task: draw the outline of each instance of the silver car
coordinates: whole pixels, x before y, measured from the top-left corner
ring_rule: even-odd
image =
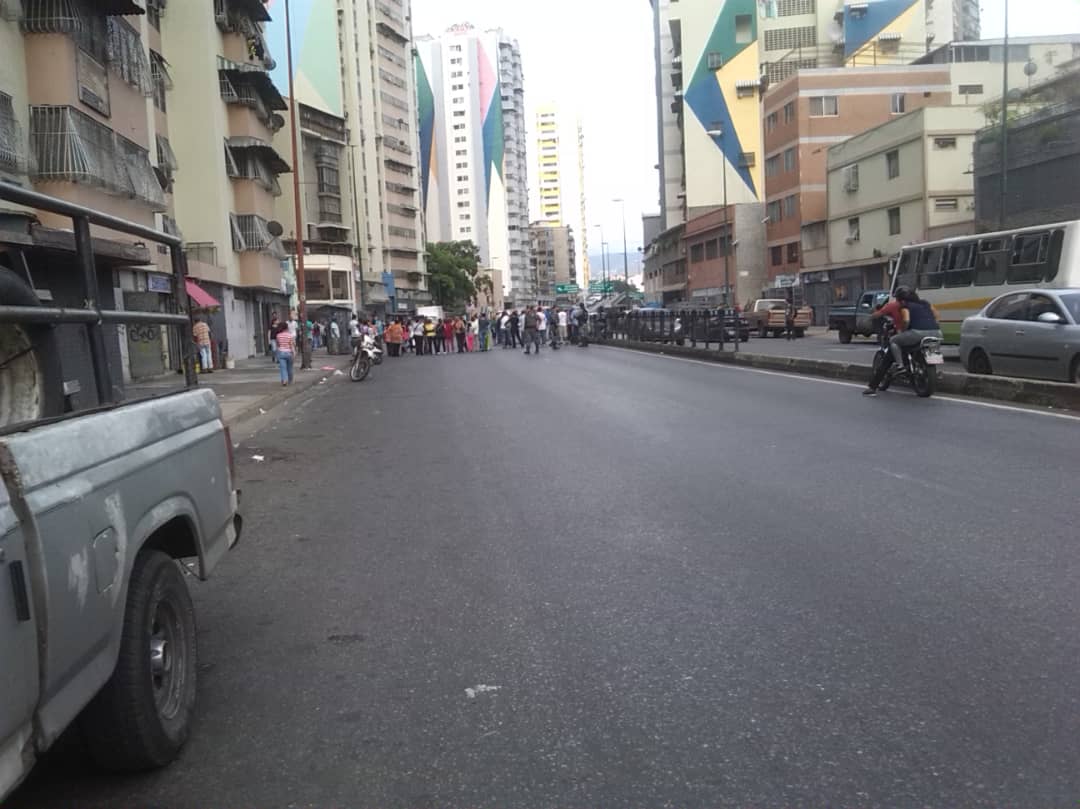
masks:
[[[961,327],[960,358],[969,373],[1037,378],[1080,383],[1080,289],[1028,289],[1004,294],[991,301],[979,314],[965,319]]]

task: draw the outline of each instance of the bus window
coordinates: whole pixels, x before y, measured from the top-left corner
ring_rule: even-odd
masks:
[[[902,251],[898,260],[895,273],[897,281],[897,286],[906,286],[910,288],[915,288],[917,283],[916,270],[918,264],[919,252],[919,248],[910,248]]]
[[[945,287],[954,287],[971,286],[973,278],[973,269],[977,253],[977,242],[973,241],[964,243],[954,244],[949,251],[946,270]]]
[[[1049,239],[1049,233],[1026,233],[1019,234],[1014,238],[1008,275],[1008,283],[1038,283],[1043,277]]]
[[[990,286],[1001,285],[1006,282],[1008,267],[1008,255],[1004,250],[1003,239],[985,240],[980,246],[975,275],[975,285]],[[988,247],[997,248],[992,250]]]
[[[1064,236],[1063,230],[1057,229],[1051,234],[1048,247],[1046,261],[1043,267],[1044,271],[1043,280],[1048,282],[1054,280],[1057,276],[1062,249]]]
[[[918,289],[936,289],[941,287],[944,281],[944,273],[942,269],[942,265],[945,255],[945,247],[934,247],[921,250],[921,264],[918,279]]]

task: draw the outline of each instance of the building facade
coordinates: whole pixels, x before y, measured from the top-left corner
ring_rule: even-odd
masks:
[[[420,114],[421,173],[424,205],[430,241],[472,240],[480,250],[481,264],[501,272],[505,298],[523,304],[537,295],[528,253],[528,191],[524,116],[524,85],[519,46],[500,30],[480,32],[466,24],[453,27],[440,37],[421,37],[417,42],[416,70],[419,84]]]
[[[271,19],[264,5],[246,0],[218,0],[214,3],[172,3],[162,33],[174,84],[170,99],[176,108],[199,113],[172,117],[173,150],[180,166],[198,167],[198,171],[179,171],[175,184],[176,213],[187,242],[189,274],[221,304],[208,317],[219,353],[241,358],[263,353],[268,349],[268,325],[273,314],[286,315],[290,307],[282,264],[286,258],[275,217],[276,198],[283,193],[279,177],[292,171],[286,158],[273,147],[274,134],[285,125],[285,101],[268,73],[275,63],[265,39],[265,24]]]
[[[537,182],[539,198],[539,221],[557,227],[563,224],[561,164],[560,124],[557,109],[553,104],[545,104],[538,108],[536,114],[536,147],[538,166]]]
[[[0,178],[143,225],[176,233],[172,185],[179,166],[170,141],[171,82],[162,35],[166,27],[162,2],[118,2],[21,3],[4,0],[0,8]],[[55,306],[84,305],[69,219],[0,202],[0,265],[24,275],[42,300]],[[91,226],[99,286],[99,304],[106,309],[169,311],[173,306],[169,253],[97,226]],[[126,381],[160,374],[179,363],[179,341],[190,337],[159,327],[131,329],[108,325],[104,327],[115,396]],[[66,393],[77,407],[98,402],[84,330],[79,325],[56,326]]]
[[[549,305],[555,303],[558,297],[557,286],[576,283],[577,276],[575,240],[572,229],[568,226],[556,226],[543,221],[533,222],[529,229],[530,251],[530,259],[533,269],[537,291],[537,302]],[[570,302],[570,296],[564,296],[562,303]]]
[[[410,311],[431,301],[424,258],[425,230],[420,200],[420,149],[416,74],[412,54],[413,41],[410,0],[293,0],[292,7],[295,94],[300,104],[309,110],[308,122],[316,111],[345,121],[343,149],[338,150],[337,174],[342,212],[333,211],[336,193],[325,190],[309,211],[309,224],[324,225],[314,241],[328,245],[323,232],[352,219],[354,231],[347,238],[355,248],[353,278],[357,287],[348,297],[372,314]],[[343,265],[336,246],[331,252],[315,253],[310,266]],[[270,25],[270,44],[284,53],[285,31],[281,20]],[[288,77],[281,59],[273,76],[287,86]],[[333,166],[323,164],[321,173],[332,177]],[[320,223],[310,216],[318,210]],[[315,137],[310,129],[303,137]]]

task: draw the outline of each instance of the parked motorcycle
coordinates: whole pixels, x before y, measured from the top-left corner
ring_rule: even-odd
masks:
[[[381,362],[382,351],[376,346],[374,338],[370,335],[365,335],[358,340],[354,342],[353,357],[350,372],[351,381],[358,382],[364,380],[368,375],[372,366]]]
[[[935,337],[923,337],[919,346],[904,350],[904,364],[898,367],[893,360],[890,350],[890,340],[897,332],[890,319],[886,318],[882,326],[879,338],[879,347],[874,357],[872,375],[872,380],[880,376],[882,367],[888,363],[889,367],[877,389],[884,392],[894,381],[907,382],[919,397],[924,398],[932,396],[936,389],[937,379],[937,366],[943,364],[944,360],[941,351],[942,339]]]

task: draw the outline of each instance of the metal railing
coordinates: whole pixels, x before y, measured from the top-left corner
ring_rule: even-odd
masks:
[[[76,259],[81,270],[82,294],[85,304],[80,308],[0,305],[0,322],[63,324],[83,324],[86,329],[93,375],[99,403],[104,405],[114,403],[103,324],[156,324],[188,328],[187,335],[182,334],[179,343],[186,384],[191,387],[197,384],[190,334],[193,325],[186,289],[187,266],[181,238],[151,228],[5,182],[0,180],[0,199],[71,218],[73,227]],[[100,307],[98,279],[90,228],[93,224],[169,248],[176,313],[105,310]]]
[[[695,347],[700,343],[707,349],[714,343],[722,351],[727,342],[733,343],[736,352],[749,327],[745,320],[736,313],[724,313],[722,309],[669,309],[652,310],[648,309],[619,310],[611,309],[593,314],[590,319],[594,336],[603,339],[617,341],[656,342]]]

